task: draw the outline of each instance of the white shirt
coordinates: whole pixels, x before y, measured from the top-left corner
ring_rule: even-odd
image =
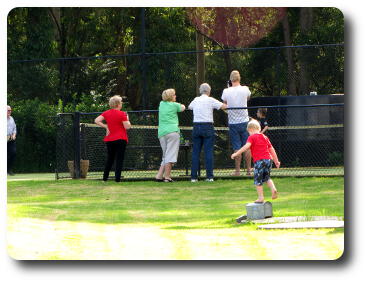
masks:
[[[227,102],[228,108],[241,107],[247,107],[247,102],[251,95],[251,93],[248,87],[239,85],[240,86],[231,87],[224,89],[222,95],[221,99]],[[247,109],[243,109],[233,110],[228,109],[228,120],[229,124],[235,124],[247,122],[249,121],[248,113]]]
[[[203,93],[200,97],[196,97],[190,104],[187,109],[193,110],[193,115],[194,117],[193,122],[196,123],[213,123],[213,109],[217,109],[218,110],[222,107],[223,103]]]
[[[7,136],[9,136],[17,133],[16,129],[16,125],[14,120],[12,116],[9,116],[7,119]]]

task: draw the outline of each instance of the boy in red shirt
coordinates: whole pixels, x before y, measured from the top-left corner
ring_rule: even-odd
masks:
[[[272,194],[272,199],[277,199],[277,190],[273,182],[270,178],[270,173],[273,160],[276,167],[279,168],[280,164],[276,153],[269,139],[265,135],[260,133],[261,127],[257,120],[252,120],[248,123],[247,130],[250,135],[245,145],[235,153],[231,155],[232,159],[249,149],[251,150],[251,154],[254,162],[254,183],[256,187],[258,195],[258,199],[254,203],[264,203],[263,184],[265,181],[271,190]]]

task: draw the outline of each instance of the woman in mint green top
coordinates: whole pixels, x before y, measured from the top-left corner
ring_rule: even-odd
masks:
[[[176,95],[174,89],[168,89],[162,92],[162,100],[159,106],[159,117],[158,136],[162,150],[162,160],[160,168],[156,176],[156,181],[163,182],[172,182],[171,173],[172,165],[177,162],[177,158],[179,149],[180,141],[180,134],[178,117],[177,113],[185,110],[185,106],[182,104],[176,102]]]

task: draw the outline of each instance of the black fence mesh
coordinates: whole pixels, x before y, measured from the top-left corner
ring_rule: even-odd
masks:
[[[344,175],[344,104],[324,104],[320,105],[267,106],[267,119],[269,128],[266,134],[271,141],[282,164],[280,169],[273,169],[272,176],[323,176]],[[80,157],[81,160],[88,160],[88,165],[79,164],[81,171],[88,167],[87,178],[101,178],[106,157],[106,150],[103,140],[106,131],[94,124],[94,119],[101,113],[72,113],[72,114],[58,114],[57,157],[57,178],[68,178],[77,176],[73,171],[77,166],[75,157]],[[161,163],[162,152],[157,135],[158,131],[158,111],[132,111],[128,112],[132,127],[128,132],[129,142],[126,149],[122,175],[126,179],[153,179]],[[232,151],[228,130],[227,115],[232,111],[238,111],[238,109],[229,109],[225,111],[214,111],[215,142],[214,151],[214,177],[230,177],[234,167],[234,162],[230,158]],[[192,111],[187,110],[179,114],[181,137],[181,142],[178,160],[173,169],[172,176],[176,178],[189,178],[191,165],[192,143]],[[256,113],[259,106],[248,107],[249,116],[256,119]],[[201,175],[205,177],[204,156],[201,155]],[[86,175],[82,171],[80,176]],[[241,175],[245,177],[244,170]],[[80,120],[76,124],[75,119]]]
[[[57,126],[58,130],[56,132],[56,178],[60,178],[63,177],[62,172],[70,172],[69,178],[74,176],[73,168],[69,168],[71,161],[74,167],[75,152],[76,148],[75,146],[74,129],[74,114],[65,113],[57,117]]]
[[[68,148],[73,148],[77,145],[57,145],[58,152],[54,153],[54,142],[59,143],[62,137],[48,127],[49,117],[58,111],[65,112],[77,111],[86,112],[103,110],[110,96],[118,94],[124,97],[124,105],[130,109],[157,109],[164,89],[175,88],[178,102],[188,105],[197,95],[198,86],[197,54],[203,53],[205,59],[203,70],[204,80],[211,85],[211,95],[219,100],[229,77],[230,71],[237,68],[241,74],[241,84],[249,86],[252,94],[250,102],[256,98],[271,97],[276,99],[294,96],[309,96],[310,92],[317,91],[319,99],[327,94],[344,94],[344,44],[327,44],[323,45],[289,46],[273,47],[195,51],[169,52],[154,52],[67,58],[47,58],[8,61],[8,101],[12,104],[14,117],[20,131],[17,140],[17,149],[18,157],[15,162],[16,172],[47,172],[55,170],[63,176],[68,167],[65,163],[54,166],[56,160],[60,163],[60,154],[71,160],[75,158],[74,153],[67,153]],[[226,126],[226,115],[216,113],[218,145],[225,135],[219,127]],[[142,145],[136,145],[135,150],[145,161],[146,166],[152,166],[151,154],[143,153]],[[97,130],[88,128],[93,122],[93,118],[82,114],[81,123],[86,123],[86,140],[89,133]],[[192,120],[187,110],[180,118],[180,124],[190,127]],[[300,129],[287,130],[287,135],[308,135],[310,130]],[[133,119],[152,117],[157,114],[149,111],[145,114],[131,113]],[[67,114],[59,119],[58,123],[73,123],[73,114]],[[294,164],[303,164],[306,159],[296,156],[293,159]],[[332,153],[326,160],[336,160],[341,157],[336,153]],[[141,121],[148,125],[156,125],[158,121]],[[92,161],[87,147],[84,158]],[[183,129],[183,135],[191,137],[190,131]],[[69,139],[74,133],[65,133],[65,139]],[[277,141],[277,146],[282,148],[286,143]],[[101,148],[96,148],[101,156],[105,150]],[[287,114],[277,114],[280,119]],[[158,140],[151,146],[159,146]],[[274,115],[269,110],[269,119]],[[271,128],[269,135],[276,132]],[[135,168],[139,165],[134,165],[126,168]],[[132,137],[130,146],[134,146]],[[129,134],[134,137],[134,130]],[[38,150],[29,151],[31,147]],[[130,159],[128,151],[126,160]],[[40,156],[39,152],[47,153]],[[96,165],[89,163],[91,168]],[[157,148],[151,147],[151,152]],[[282,137],[281,130],[278,135]]]
[[[25,98],[39,97],[41,101],[47,101],[50,97],[61,99],[64,104],[95,100],[99,103],[105,103],[106,99],[115,94],[126,96],[126,100],[132,109],[137,110],[156,109],[160,101],[162,90],[169,88],[174,88],[182,103],[187,104],[197,95],[197,59],[198,51],[183,51],[180,52],[142,53],[86,57],[22,60],[8,61],[8,85],[9,93],[15,97],[20,93]],[[232,70],[236,69],[240,71],[243,83],[249,86],[254,97],[275,96],[308,95],[312,91],[324,94],[344,93],[344,44],[321,45],[272,47],[238,49],[210,50],[202,51],[205,59],[204,67],[202,71],[203,79],[212,86],[212,96],[219,98]]]
[[[249,86],[253,96],[277,96],[308,95],[313,91],[323,94],[344,93],[344,77],[343,62],[336,58],[344,58],[344,45],[321,45],[317,46],[286,47],[282,48],[261,48],[230,50],[221,50],[204,52],[205,62],[205,81],[209,83],[212,89],[212,96],[219,99],[232,70],[240,70],[243,84]],[[182,103],[187,104],[194,98],[197,92],[196,78],[198,73],[197,66],[197,52],[173,52],[169,53],[151,54],[144,57],[147,72],[145,76],[141,77],[146,89],[142,88],[142,109],[156,109],[161,97],[162,90],[171,87],[175,88],[177,95]],[[291,54],[292,62],[287,61],[287,53]],[[161,66],[157,70],[156,66]],[[139,73],[138,77],[143,76]]]

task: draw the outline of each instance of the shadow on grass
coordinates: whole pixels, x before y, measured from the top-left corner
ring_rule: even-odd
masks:
[[[16,203],[10,210],[15,212],[16,217],[35,218],[51,221],[64,221],[85,222],[101,224],[146,224],[165,225],[175,223],[177,227],[184,229],[204,229],[208,226],[210,229],[221,228],[231,228],[235,222],[236,216],[236,212],[227,207],[229,205],[221,203],[222,209],[221,211],[218,204],[213,204],[210,209],[210,205],[198,206],[194,204],[188,205],[178,205],[173,202],[157,203],[153,204],[148,201],[144,201],[131,204],[116,201],[112,202],[106,201],[94,201],[92,202],[78,201],[58,204],[54,203],[34,203],[24,204]]]
[[[151,224],[168,226],[164,229],[209,229],[237,227],[236,218],[241,215],[245,214],[245,206],[246,200],[252,200],[255,193],[253,189],[243,189],[249,187],[253,187],[251,181],[220,181],[213,183],[199,182],[193,185],[185,182],[178,182],[173,185],[169,184],[159,185],[154,182],[134,182],[119,184],[102,184],[98,182],[72,180],[68,181],[52,182],[47,181],[39,182],[13,182],[8,184],[8,214],[15,217],[36,218],[53,221],[65,221],[86,222],[104,224]],[[302,191],[299,179],[290,178],[286,180],[279,180],[279,187],[288,187],[289,191],[283,191],[284,198],[276,199],[273,204],[274,216],[305,215],[343,215],[343,190],[339,188],[340,184],[340,178],[334,179],[310,178],[301,180],[302,186],[309,188]],[[320,186],[335,191],[337,195],[320,192]]]
[[[236,222],[236,218],[228,218],[227,216],[227,219],[223,220],[222,223],[215,223],[209,226],[204,226],[196,225],[198,226],[180,225],[176,225],[163,227],[162,229],[169,230],[187,230],[212,229],[218,229],[231,228],[250,227],[256,229],[258,225],[254,224],[256,223],[248,222],[240,223],[240,224]]]
[[[336,234],[344,234],[344,228],[337,228],[333,229],[334,230],[328,232],[327,234],[329,235]]]
[[[211,229],[220,229],[227,228],[229,227],[219,226],[168,226],[161,229],[168,230],[194,230]]]

